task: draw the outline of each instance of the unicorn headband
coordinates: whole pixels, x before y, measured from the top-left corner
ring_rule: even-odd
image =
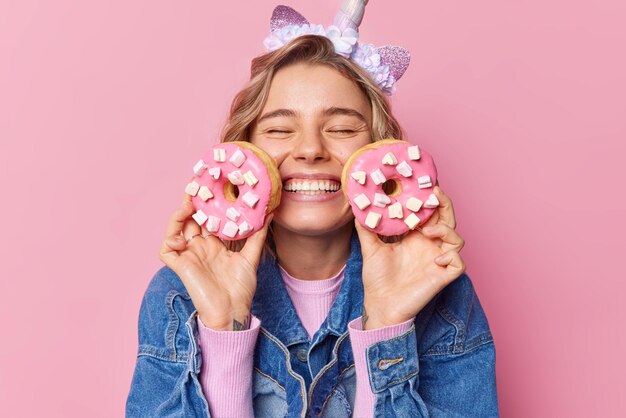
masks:
[[[323,36],[331,40],[337,53],[355,62],[367,71],[374,80],[388,96],[395,92],[395,83],[404,73],[408,67],[410,60],[410,54],[406,49],[396,46],[389,46],[375,47],[371,44],[358,43],[358,28],[363,18],[365,6],[369,0],[344,0],[342,7],[335,17],[334,24],[327,27],[317,24],[311,24],[298,12],[287,6],[279,5],[274,10],[270,22],[270,35],[263,41],[268,52],[278,49],[290,41],[303,35],[316,35]]]

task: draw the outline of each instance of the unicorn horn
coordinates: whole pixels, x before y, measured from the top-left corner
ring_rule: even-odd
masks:
[[[358,32],[358,28],[363,18],[365,7],[369,0],[344,0],[343,5],[335,17],[334,22],[334,26],[337,26],[342,33],[346,28],[351,28]]]

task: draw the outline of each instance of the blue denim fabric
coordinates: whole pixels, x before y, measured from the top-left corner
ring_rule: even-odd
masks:
[[[369,383],[376,396],[374,417],[498,417],[495,377],[495,348],[486,318],[468,276],[464,274],[438,294],[417,316],[414,325],[405,333],[395,338],[377,343],[367,348]],[[253,405],[256,417],[295,417],[316,416],[337,418],[351,416],[356,392],[354,361],[347,329],[348,322],[362,315],[363,291],[361,276],[362,261],[359,242],[355,234],[341,289],[324,323],[311,339],[301,323],[285,288],[275,261],[269,258],[258,268],[258,285],[251,311],[263,321],[255,349],[253,384]],[[181,281],[173,271],[164,267],[155,275],[144,296],[139,317],[139,347],[136,367],[126,406],[126,417],[211,417],[198,378],[202,356],[197,345],[196,311]]]

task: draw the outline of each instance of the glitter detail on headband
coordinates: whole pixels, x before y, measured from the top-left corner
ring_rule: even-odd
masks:
[[[334,21],[341,26],[332,25],[325,28],[321,25],[310,24],[300,13],[287,6],[280,5],[275,8],[270,21],[270,35],[263,40],[267,51],[274,51],[294,39],[304,35],[315,35],[327,37],[333,44],[337,53],[353,61],[365,69],[386,94],[390,95],[395,92],[395,82],[404,74],[410,62],[410,54],[406,49],[396,46],[385,46],[376,48],[371,44],[362,44],[358,42],[358,24],[362,19],[365,5],[368,1],[358,0],[345,0],[341,9]]]
[[[274,10],[272,17],[270,21],[270,31],[272,32],[286,26],[291,25],[303,25],[308,24],[308,21],[299,13],[290,7],[279,5]]]

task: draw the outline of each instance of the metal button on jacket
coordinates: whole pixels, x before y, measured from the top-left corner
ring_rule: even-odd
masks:
[[[297,351],[297,358],[302,362],[306,362],[308,361],[307,350],[303,349],[301,349]]]

